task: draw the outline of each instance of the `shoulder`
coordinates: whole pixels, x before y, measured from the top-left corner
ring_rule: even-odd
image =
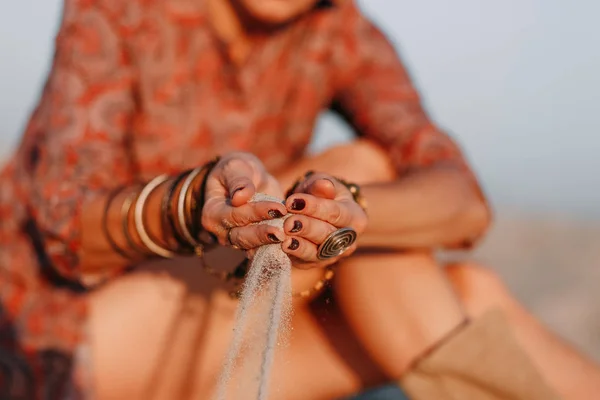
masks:
[[[355,0],[330,0],[331,6],[324,8],[317,8],[308,19],[309,29],[318,36],[322,36],[334,49],[334,52],[341,51],[346,57],[348,52],[352,53],[360,48],[360,51],[367,51],[371,48],[381,51],[381,47],[389,47],[393,45],[388,37],[383,31],[369,16],[364,13]]]

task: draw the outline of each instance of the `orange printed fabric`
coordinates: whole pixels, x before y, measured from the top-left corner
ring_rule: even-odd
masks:
[[[282,169],[301,158],[311,139],[316,119],[327,106],[342,114],[355,129],[356,135],[368,138],[385,148],[400,175],[437,166],[457,168],[477,183],[454,140],[434,126],[421,106],[418,95],[390,41],[350,1],[334,2],[327,7],[319,6],[294,23],[253,44],[249,57],[241,64],[232,63],[225,44],[218,39],[208,23],[204,0],[66,0],[51,72],[18,149],[1,178],[2,189],[14,194],[1,205],[2,223],[13,228],[3,230],[1,255],[0,300],[9,324],[18,325],[19,335],[42,349],[45,343],[28,336],[40,327],[61,326],[51,334],[61,338],[59,348],[68,349],[81,337],[78,323],[85,311],[53,300],[84,289],[80,281],[78,254],[81,244],[81,204],[86,200],[103,194],[118,185],[198,165],[218,154],[236,150],[256,153],[270,170]],[[36,323],[19,323],[19,318],[31,319],[22,306],[34,297],[41,303],[45,296],[68,316],[51,323],[53,316],[42,307],[24,307],[35,315]],[[53,292],[57,282],[68,289]]]

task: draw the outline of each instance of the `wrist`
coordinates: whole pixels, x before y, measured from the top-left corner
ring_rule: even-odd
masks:
[[[164,227],[161,217],[162,213],[162,205],[163,199],[167,193],[170,186],[172,185],[175,178],[172,178],[160,184],[155,190],[154,189],[148,198],[145,211],[145,219],[146,229],[151,237],[159,240],[162,245],[167,245],[170,241],[169,234]]]

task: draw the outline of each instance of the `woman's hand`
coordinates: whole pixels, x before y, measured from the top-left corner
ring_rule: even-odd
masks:
[[[239,248],[245,250],[249,250],[264,244],[281,243],[285,237],[284,233],[278,228],[265,224],[252,225],[253,223],[269,219],[279,218],[288,213],[283,203],[265,201],[261,202],[249,202],[255,193],[259,192],[282,198],[282,190],[276,179],[268,173],[258,158],[248,153],[234,152],[222,157],[207,178],[204,207],[202,217],[202,224],[205,229],[217,236],[219,243]]]
[[[351,254],[355,251],[357,246],[355,242],[340,256],[324,260],[318,259],[318,248],[327,238],[331,234],[340,228],[353,228],[359,236],[366,229],[367,221],[367,216],[364,210],[357,204],[348,188],[331,176],[321,173],[317,173],[312,175],[297,187],[294,194],[286,199],[286,206],[288,211],[293,214],[285,221],[284,228],[285,233],[288,237],[282,244],[284,251],[293,257],[294,266],[305,269],[330,265]]]

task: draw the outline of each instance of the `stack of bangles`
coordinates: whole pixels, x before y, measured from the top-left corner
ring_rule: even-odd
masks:
[[[230,272],[212,267],[205,260],[205,251],[216,247],[218,243],[216,237],[201,227],[201,219],[207,178],[219,159],[217,158],[200,167],[186,171],[174,177],[165,174],[158,176],[147,183],[130,186],[121,186],[112,191],[106,202],[102,224],[104,235],[114,251],[133,263],[156,257],[169,259],[180,256],[196,256],[202,259],[202,268],[208,274],[224,282],[232,282],[236,288],[230,293],[235,299],[239,297],[241,287],[249,266],[249,260],[246,258]],[[163,234],[160,239],[152,236],[147,228],[146,219],[146,204],[152,193],[163,184],[169,185],[161,201],[161,226]],[[118,197],[123,199],[118,210],[122,228],[123,242],[127,243],[128,249],[120,246],[109,228],[109,221],[113,220],[110,215],[113,210],[113,204]],[[309,297],[323,289],[334,276],[334,271],[328,266],[322,278],[309,289],[294,293],[293,297]]]

